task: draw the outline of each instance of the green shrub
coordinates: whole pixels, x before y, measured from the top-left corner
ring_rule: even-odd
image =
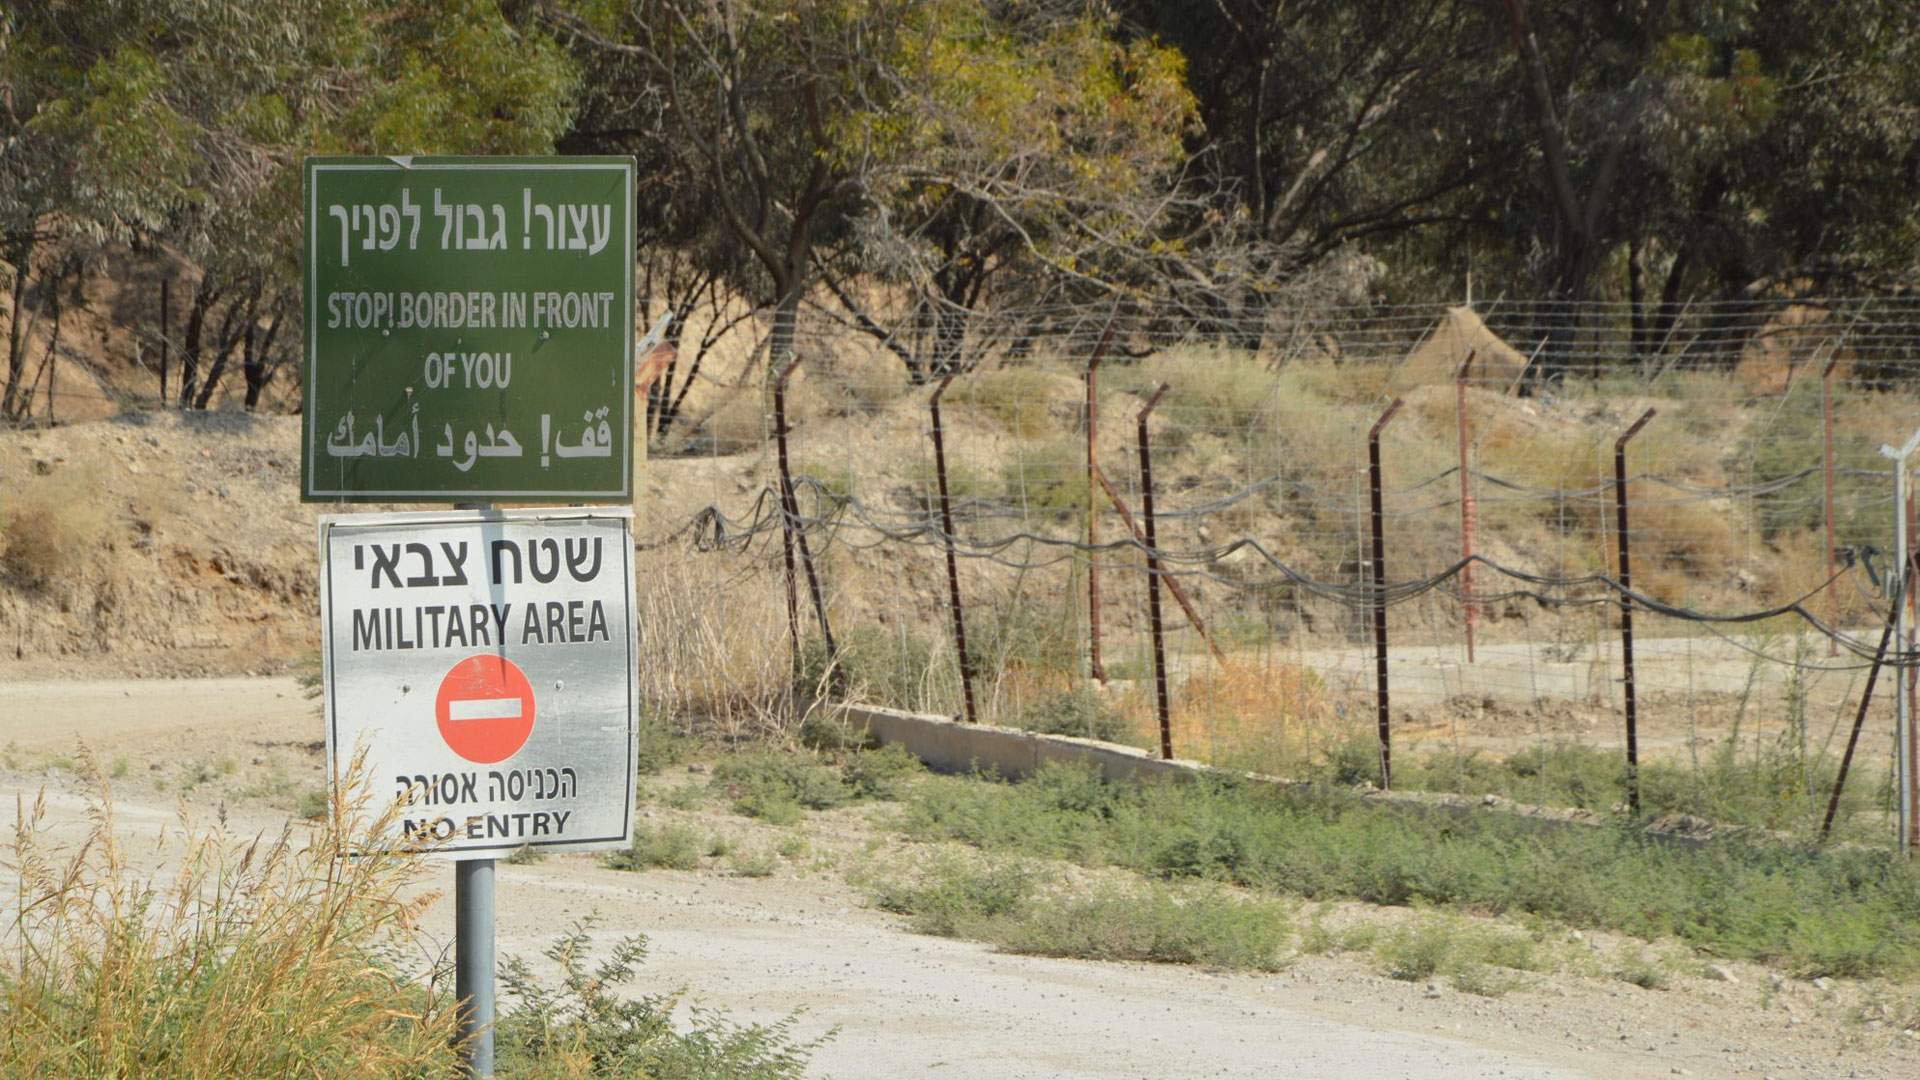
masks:
[[[1082,687],[1050,694],[1027,706],[1017,717],[1017,725],[1025,730],[1043,734],[1068,735],[1115,743],[1127,742],[1131,732],[1125,716],[1097,692]]]
[[[1614,972],[1614,976],[1622,981],[1650,990],[1665,990],[1671,983],[1671,972],[1656,959],[1651,958],[1642,950],[1636,949],[1622,957],[1619,966]]]
[[[874,890],[873,899],[881,910],[912,916],[912,924],[919,932],[940,936],[971,936],[989,920],[1014,914],[1024,909],[1034,895],[1038,884],[1034,869],[1019,860],[993,860],[976,864],[948,858],[936,861],[919,881],[911,884],[885,884]]]
[[[771,752],[756,752],[723,759],[715,767],[711,783],[725,793],[737,811],[748,816],[762,818],[774,824],[788,824],[798,819],[801,810],[823,810],[846,804],[852,797],[836,771],[809,757]]]
[[[957,688],[957,675],[949,657],[939,653],[929,639],[914,633],[890,634],[876,627],[858,627],[836,638],[837,653],[830,672],[823,640],[815,636],[804,640],[794,676],[795,691],[803,697],[825,696],[911,710],[923,709],[949,685]],[[807,740],[807,729],[803,726],[801,738]]]
[[[459,1065],[449,1046],[454,1016],[401,971],[393,959],[413,949],[412,928],[423,906],[417,886],[422,860],[390,856],[335,859],[343,849],[374,850],[391,823],[367,820],[360,805],[345,804],[311,840],[290,830],[275,839],[234,837],[221,830],[168,829],[181,871],[157,877],[133,860],[152,854],[117,829],[92,759],[81,755],[80,771],[96,785],[90,809],[93,832],[73,845],[51,838],[41,804],[24,815],[10,840],[8,945],[0,954],[0,1076],[54,1080],[130,1076],[161,1080],[279,1078],[297,1075],[452,1079]]]
[[[656,775],[666,767],[682,762],[695,745],[694,741],[678,731],[664,712],[648,708],[641,711],[636,733],[638,773],[642,775]]]
[[[1778,964],[1802,975],[1897,975],[1920,971],[1920,869],[1872,850],[1826,849],[1725,837],[1702,849],[1680,848],[1627,828],[1549,828],[1505,813],[1487,812],[1464,817],[1371,802],[1343,792],[1201,782],[1107,785],[1087,771],[1052,767],[1023,784],[992,784],[973,779],[931,777],[914,787],[898,822],[915,839],[961,841],[993,853],[1065,858],[1096,866],[1113,865],[1169,879],[1202,879],[1303,896],[1530,914],[1564,924],[1617,931],[1651,941],[1671,937],[1716,954]],[[1515,940],[1474,954],[1497,965],[1524,966],[1534,946]]]
[[[873,744],[873,739],[868,733],[855,731],[850,725],[826,709],[813,709],[806,714],[797,733],[800,743],[809,749],[830,754],[860,749]]]
[[[897,800],[904,795],[910,783],[925,772],[921,762],[902,747],[896,744],[854,754],[841,766],[841,779],[854,799]]]
[[[509,956],[501,971],[504,996],[517,1002],[496,1024],[497,1069],[502,1077],[646,1077],[652,1080],[798,1080],[812,1055],[832,1034],[803,1044],[792,1037],[797,1014],[768,1025],[732,1023],[716,1012],[696,1007],[679,1011],[679,992],[628,998],[618,990],[633,980],[647,950],[643,936],[623,938],[599,964],[589,964],[591,919],[578,922],[543,953],[561,970],[560,986],[552,988],[537,980],[525,960]]]
[[[1426,921],[1410,926],[1396,927],[1388,932],[1378,947],[1378,953],[1385,965],[1385,973],[1391,978],[1404,981],[1422,981],[1432,978],[1448,966],[1455,953],[1453,929],[1431,921]]]
[[[1759,523],[1769,539],[1788,532],[1818,528],[1823,522],[1822,476],[1808,467],[1821,463],[1824,451],[1824,431],[1817,380],[1801,380],[1807,387],[1791,394],[1778,411],[1761,410],[1742,436],[1742,447],[1751,447],[1754,484],[1769,485],[1799,475],[1797,480],[1756,500]],[[1878,455],[1876,441],[1839,423],[1834,433],[1834,497],[1837,543],[1854,546],[1886,545],[1888,528],[1878,508],[1887,483],[1880,476],[1888,463]]]
[[[1095,959],[1191,964],[1230,969],[1277,970],[1282,964],[1281,954],[1289,937],[1289,907],[1271,900],[1236,898],[1216,888],[1182,889],[1151,883],[1140,887],[1107,886],[1086,897],[1058,897],[1032,906],[1025,916],[996,927],[992,940],[1016,952]]]
[[[968,622],[969,645],[976,671],[1018,670],[1041,676],[1077,677],[1080,663],[1078,628],[1072,604],[1047,603],[1018,592],[1010,600],[991,609],[990,618]]]
[[[606,865],[613,869],[638,871],[654,868],[681,870],[698,869],[701,847],[698,835],[692,828],[680,825],[664,825],[656,828],[636,827],[632,843],[627,850],[612,853],[606,857]]]

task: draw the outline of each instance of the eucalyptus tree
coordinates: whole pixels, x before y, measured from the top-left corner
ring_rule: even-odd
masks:
[[[613,8],[587,4],[555,9],[548,16],[588,53],[630,64],[595,105],[588,131],[619,131],[673,148],[662,233],[698,247],[702,262],[773,313],[768,369],[778,370],[792,353],[794,324],[802,303],[824,284],[851,324],[887,342],[916,381],[957,366],[968,315],[991,298],[990,281],[1019,267],[1032,280],[1076,282],[1102,292],[1116,289],[1114,267],[1147,250],[1175,190],[1191,108],[1177,54],[1149,43],[1117,43],[1103,21],[1063,6],[992,6],[956,0],[643,1]]]
[[[0,10],[0,260],[6,264],[11,301],[0,420],[22,420],[31,404],[28,356],[37,323],[59,304],[59,285],[82,264],[75,255],[110,240],[130,239],[161,227],[172,208],[191,195],[195,125],[165,97],[171,78],[165,50],[150,48],[141,35],[142,12],[102,5],[56,5],[31,12],[10,6]]]
[[[1127,31],[1160,40],[1184,52],[1201,123],[1188,141],[1197,174],[1207,177],[1209,197],[1183,248],[1194,316],[1215,319],[1250,346],[1258,339],[1261,312],[1292,280],[1336,260],[1368,252],[1409,251],[1409,262],[1446,258],[1446,245],[1408,241],[1489,224],[1479,192],[1497,189],[1514,175],[1516,139],[1497,79],[1507,58],[1500,39],[1489,36],[1478,0],[1119,0]]]
[[[1540,251],[1538,290],[1552,299],[1578,303],[1606,290],[1631,300],[1637,349],[1644,355],[1662,348],[1687,297],[1758,299],[1828,293],[1836,289],[1910,287],[1920,276],[1914,255],[1920,232],[1910,191],[1920,153],[1920,83],[1914,65],[1920,11],[1899,0],[1858,0],[1843,4],[1712,0],[1587,4],[1500,0],[1508,35],[1520,64],[1513,85],[1533,116],[1533,234]],[[1554,342],[1571,332],[1571,315],[1554,319],[1546,338]]]
[[[35,318],[59,299],[46,272],[71,264],[73,251],[109,242],[169,248],[197,269],[185,324],[178,402],[205,408],[238,348],[253,401],[271,370],[263,355],[294,308],[289,299],[298,279],[299,159],[307,153],[522,153],[548,149],[571,115],[572,60],[538,28],[515,26],[498,5],[474,0],[423,6],[396,0],[319,0],[286,6],[234,0],[132,0],[122,3],[72,2],[0,9],[0,251],[14,299],[0,416],[18,419],[28,395],[23,378]]]

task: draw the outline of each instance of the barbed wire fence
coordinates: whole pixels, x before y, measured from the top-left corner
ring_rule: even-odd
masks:
[[[853,327],[825,307],[806,311],[793,336],[801,363],[781,395],[789,442],[783,485],[761,321],[734,318],[689,374],[701,325],[684,329],[679,371],[650,395],[679,409],[654,442],[639,505],[646,677],[661,708],[716,714],[729,702],[829,690],[883,704],[1112,739],[1260,772],[1462,793],[1602,814],[1624,804],[1689,825],[1819,832],[1845,759],[1853,757],[1835,828],[1858,839],[1888,839],[1896,684],[1917,655],[1912,640],[1882,643],[1897,574],[1892,463],[1877,452],[1920,426],[1920,300],[1865,298],[1813,303],[1694,304],[1637,318],[1628,305],[1317,306],[1195,321],[1124,308],[1005,311],[967,323],[949,366],[927,364],[913,383],[900,357],[935,322],[905,306],[895,327]],[[941,404],[942,468],[936,464],[930,396],[949,377]],[[1149,615],[1155,582],[1174,592],[1158,622]]]

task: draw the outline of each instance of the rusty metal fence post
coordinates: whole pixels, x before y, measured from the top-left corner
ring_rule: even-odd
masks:
[[[1632,632],[1632,602],[1630,568],[1630,539],[1625,446],[1656,414],[1656,409],[1650,408],[1615,441],[1615,485],[1623,666],[1628,798],[1630,814],[1638,815],[1640,807],[1640,789],[1638,769],[1635,671]]]
[[[1835,590],[1837,584],[1836,557],[1836,533],[1834,507],[1834,468],[1831,381],[1839,359],[1836,351],[1825,366],[1822,377],[1823,462],[1824,532],[1827,579],[1828,619],[1836,619],[1838,611]],[[1829,636],[1829,657],[1838,656],[1838,642]]]
[[[1474,634],[1477,610],[1473,597],[1473,567],[1471,561],[1474,551],[1475,508],[1469,481],[1469,445],[1466,422],[1468,373],[1477,353],[1470,349],[1456,376],[1456,415],[1458,439],[1461,518],[1461,565],[1459,583],[1463,606],[1464,635],[1468,664],[1475,663]]]
[[[974,693],[972,665],[967,646],[955,547],[955,532],[951,511],[943,432],[939,401],[957,374],[950,372],[945,376],[929,399],[941,520],[943,546],[945,551],[953,629],[962,683],[966,719],[970,723],[978,723]]]
[[[1400,398],[1394,399],[1368,432],[1371,546],[1372,610],[1375,648],[1377,733],[1379,743],[1381,790],[1391,790],[1390,692],[1388,662],[1387,602],[1384,563],[1384,522],[1380,439],[1382,431],[1404,404]]]
[[[1088,509],[1086,526],[1089,647],[1089,668],[1091,677],[1104,685],[1107,681],[1101,650],[1101,600],[1098,557],[1099,539],[1099,491],[1096,481],[1099,472],[1097,462],[1097,369],[1111,343],[1114,331],[1111,320],[1090,357],[1086,374],[1086,456],[1088,491]]]
[[[797,626],[797,601],[794,583],[793,550],[797,546],[824,642],[826,671],[832,684],[839,682],[837,649],[806,535],[801,523],[789,465],[785,400],[785,391],[789,379],[803,361],[797,354],[774,383],[774,395],[777,453],[786,554],[789,618],[795,670],[799,669],[801,658]]]
[[[159,406],[164,410],[168,402],[167,388],[170,360],[170,279],[163,277],[160,283],[160,354],[159,377]]]
[[[1871,665],[1848,740],[1838,770],[1821,829],[1822,838],[1829,836],[1877,682],[1887,656],[1915,566],[1910,558],[1895,582],[1894,596],[1874,659]]]
[[[788,512],[787,497],[788,482],[785,432],[784,387],[787,380],[799,363],[797,357],[776,380],[774,392],[777,443],[779,448],[778,460],[781,471],[779,497],[782,531],[785,595],[790,641],[790,666],[795,674],[799,673],[802,657],[797,611],[797,575],[794,552],[794,522]]]
[[[1164,630],[1160,599],[1161,564],[1158,556],[1148,422],[1150,415],[1169,388],[1169,384],[1163,382],[1150,397],[1138,415],[1137,426],[1138,453],[1142,487],[1142,505],[1148,577],[1149,613],[1154,663],[1156,698],[1162,760],[1173,759],[1164,641]]]

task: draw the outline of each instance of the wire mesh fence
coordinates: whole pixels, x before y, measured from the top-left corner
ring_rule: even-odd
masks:
[[[1382,732],[1392,741],[1392,784],[1604,814],[1633,801],[1679,826],[1818,830],[1857,719],[1865,718],[1836,829],[1862,840],[1888,838],[1896,671],[1908,667],[1914,643],[1894,641],[1874,700],[1860,708],[1894,596],[1894,473],[1880,446],[1903,444],[1920,420],[1915,384],[1920,302],[1879,298],[1825,302],[1695,305],[1638,313],[1628,305],[1493,304],[1275,310],[1249,320],[1185,320],[1131,310],[1002,312],[970,322],[946,366],[901,363],[918,316],[860,328],[814,309],[794,329],[800,364],[784,394],[791,501],[783,499],[763,321],[716,311],[683,326],[681,356],[650,393],[653,458],[639,496],[642,542],[652,553],[646,674],[662,707],[719,716],[825,688],[879,703],[962,716],[971,689],[978,719],[1160,747],[1163,729],[1176,755],[1268,773],[1383,783]],[[1164,662],[1155,663],[1148,557],[1170,592],[1161,623]],[[928,401],[943,374],[942,457],[937,465]],[[1637,772],[1627,770],[1628,696],[1636,698]],[[1621,621],[1633,618],[1634,682],[1626,683]],[[1142,447],[1151,452],[1153,516],[1147,521]],[[964,633],[971,662],[966,680],[953,641]],[[1145,400],[1164,384],[1166,393],[1143,424]]]

